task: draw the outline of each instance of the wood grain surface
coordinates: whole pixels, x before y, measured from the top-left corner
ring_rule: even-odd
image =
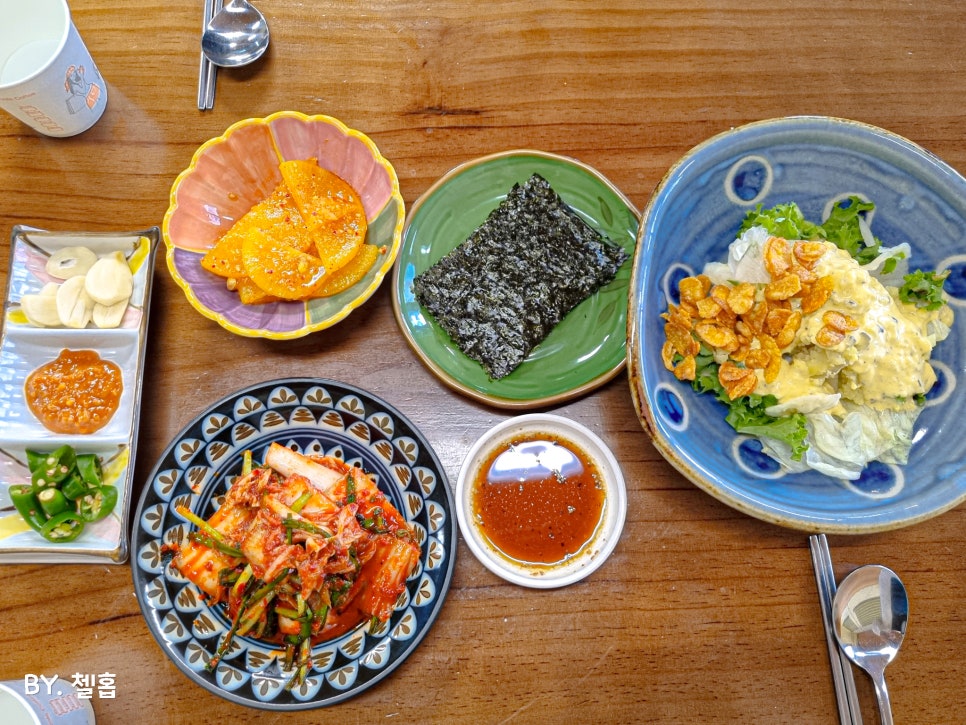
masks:
[[[779,115],[820,114],[861,120],[904,135],[966,172],[966,3],[885,0],[875,3],[808,0],[500,1],[259,0],[273,33],[268,55],[252,67],[220,72],[214,111],[195,109],[202,2],[72,0],[73,17],[109,87],[108,111],[94,129],[71,139],[43,138],[7,115],[0,116],[0,237],[18,222],[55,230],[134,230],[161,223],[171,184],[200,144],[240,119],[287,109],[332,115],[369,135],[396,168],[407,205],[452,166],[492,152],[525,147],[568,155],[599,169],[641,209],[667,169],[694,144],[730,127]],[[479,565],[461,539],[453,582],[441,615],[421,645],[392,676],[348,702],[308,713],[278,714],[238,706],[196,687],[167,659],[148,631],[134,595],[129,565],[0,566],[0,680],[30,674],[117,673],[116,698],[93,698],[98,723],[461,722],[835,723],[836,707],[806,535],[747,518],[705,494],[668,466],[650,443],[637,418],[623,374],[592,394],[552,410],[588,425],[615,450],[629,485],[625,534],[611,559],[589,579],[560,591],[527,590],[505,583]],[[275,342],[235,337],[191,308],[158,257],[134,492],[174,435],[206,406],[245,385],[282,376],[327,376],[367,389],[407,415],[431,441],[453,484],[463,456],[481,432],[510,414],[461,398],[437,381],[410,352],[394,320],[388,283],[362,308],[334,328],[295,341]],[[911,599],[910,632],[888,675],[896,723],[966,723],[966,614],[966,506],[913,527],[876,535],[829,537],[838,575],[869,561],[887,564],[903,577]],[[856,672],[866,722],[877,722],[870,681]],[[0,284],[6,285],[9,243],[0,244]]]

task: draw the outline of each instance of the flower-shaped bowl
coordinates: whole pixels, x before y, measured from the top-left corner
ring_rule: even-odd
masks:
[[[405,212],[395,169],[367,136],[328,116],[282,111],[263,118],[250,118],[235,123],[221,135],[204,143],[195,153],[189,165],[174,181],[162,229],[169,271],[195,309],[237,335],[290,340],[337,324],[373,295],[392,266],[400,248]],[[367,242],[382,249],[377,261],[360,281],[336,295],[302,302],[284,301],[245,306],[236,292],[228,290],[225,281],[202,268],[200,262],[205,253],[252,206],[268,196],[282,180],[278,164],[284,160],[317,158],[319,165],[346,180],[361,196],[368,223]]]

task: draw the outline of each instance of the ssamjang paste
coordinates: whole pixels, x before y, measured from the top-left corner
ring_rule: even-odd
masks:
[[[490,378],[496,380],[510,374],[574,307],[612,280],[629,255],[581,219],[557,194],[543,177],[535,173],[524,185],[515,184],[505,199],[466,240],[413,279],[415,299],[430,313],[464,353],[481,364]]]

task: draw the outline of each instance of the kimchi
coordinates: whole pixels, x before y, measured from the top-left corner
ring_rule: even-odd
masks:
[[[411,526],[363,470],[334,457],[308,457],[272,442],[262,466],[251,467],[249,453],[241,474],[228,490],[220,507],[206,521],[182,505],[177,511],[197,527],[177,549],[171,564],[214,602],[225,604],[232,625],[207,666],[212,671],[230,648],[234,636],[245,635],[284,645],[286,670],[295,669],[289,687],[301,684],[311,667],[312,644],[336,637],[369,619],[388,621],[422,553]]]

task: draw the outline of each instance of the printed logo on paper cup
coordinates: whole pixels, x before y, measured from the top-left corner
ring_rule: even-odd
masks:
[[[70,65],[67,69],[65,76],[65,88],[68,94],[66,102],[68,112],[73,115],[85,109],[93,109],[101,95],[101,89],[99,85],[87,81],[85,77],[85,69],[83,65],[79,66]]]

